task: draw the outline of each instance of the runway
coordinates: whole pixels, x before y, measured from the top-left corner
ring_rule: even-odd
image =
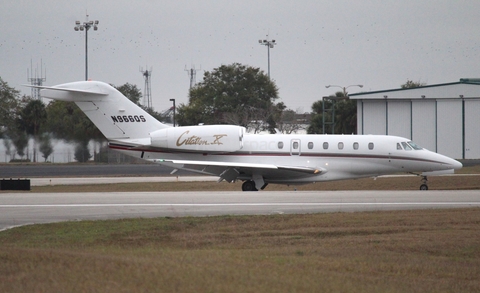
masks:
[[[20,225],[66,221],[129,218],[234,215],[282,214],[301,213],[338,212],[351,212],[385,210],[474,207],[480,207],[480,192],[476,190],[469,190],[461,191],[452,191],[300,191],[279,192],[275,191],[247,192],[132,192],[92,193],[0,193],[0,230]]]
[[[211,181],[213,182],[218,181],[218,177],[210,176],[157,176],[153,177],[83,177],[69,178],[71,177],[64,178],[60,177],[42,178],[31,178],[31,186],[72,185],[81,185],[104,184],[130,183],[161,182],[200,182]]]

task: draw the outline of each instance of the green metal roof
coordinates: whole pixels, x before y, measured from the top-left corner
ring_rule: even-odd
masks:
[[[375,94],[389,92],[393,92],[406,91],[427,88],[446,86],[462,84],[467,84],[480,85],[480,78],[461,78],[459,82],[455,82],[438,84],[421,86],[413,88],[401,88],[384,90],[365,92],[357,93],[353,94],[349,94],[349,97],[353,96],[357,96]]]

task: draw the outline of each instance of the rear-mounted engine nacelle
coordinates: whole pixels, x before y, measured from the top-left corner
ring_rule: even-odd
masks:
[[[207,125],[205,126],[188,126],[167,128],[158,130],[150,133],[151,142],[151,146],[163,148],[183,150],[187,151],[210,152],[233,152],[243,148],[243,138],[245,131],[244,127],[228,125]]]

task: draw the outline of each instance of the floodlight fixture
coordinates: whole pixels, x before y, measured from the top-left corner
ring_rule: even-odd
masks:
[[[88,30],[93,26],[93,30],[97,31],[99,22],[98,20],[92,21],[88,21],[88,14],[86,17],[87,19],[82,25],[80,21],[75,21],[75,25],[74,30],[77,31],[84,31],[85,29],[85,80],[88,80]]]
[[[265,45],[267,47],[268,55],[268,76],[270,79],[270,48],[274,48],[275,44],[276,46],[276,41],[274,40],[268,40],[268,36],[267,34],[267,39],[259,40],[259,44],[261,45]]]

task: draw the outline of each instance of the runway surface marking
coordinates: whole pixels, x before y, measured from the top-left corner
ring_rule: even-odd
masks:
[[[161,204],[150,203],[130,204],[34,204],[36,205],[27,204],[0,205],[0,208],[15,208],[30,207],[28,208],[36,207],[40,208],[45,207],[51,208],[52,207],[139,207],[143,206],[150,207],[165,207],[177,206],[181,207],[188,206],[200,206],[198,207],[209,206],[217,207],[226,206],[336,206],[341,205],[345,206],[350,205],[410,205],[414,206],[431,205],[459,205],[463,206],[468,205],[480,205],[480,202],[421,202],[423,203],[415,202],[353,202],[349,203],[341,202],[336,203],[221,203],[185,204],[176,203],[168,204],[169,203]]]

